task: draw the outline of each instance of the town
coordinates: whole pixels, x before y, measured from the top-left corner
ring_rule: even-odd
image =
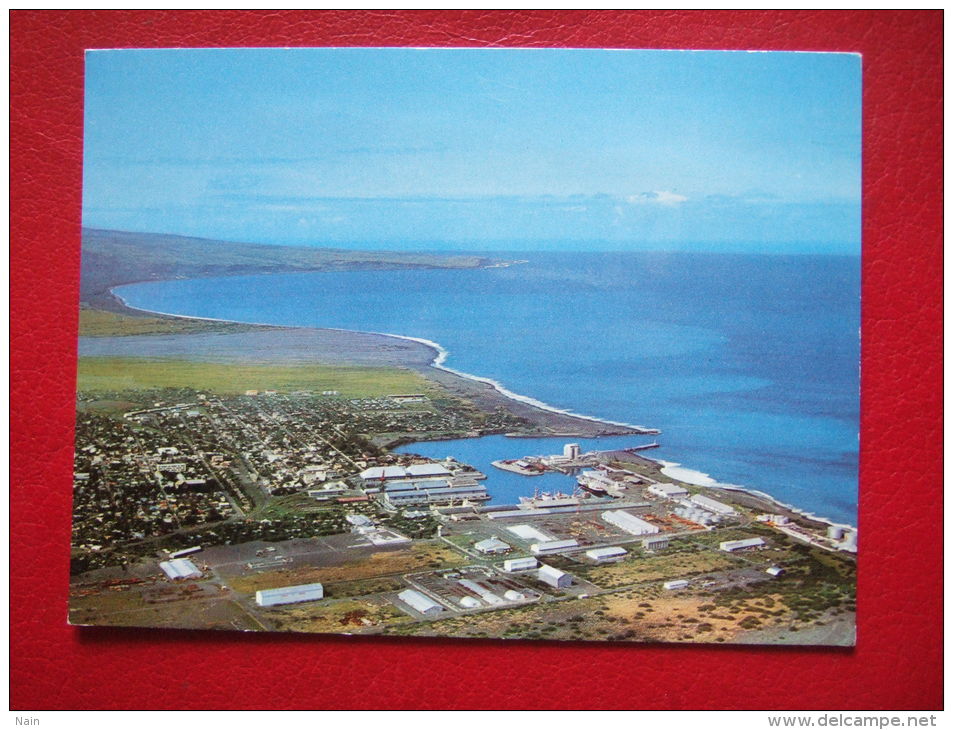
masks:
[[[449,456],[440,461],[388,451],[394,443],[502,431],[520,425],[505,413],[487,415],[421,392],[348,399],[335,390],[278,391],[264,386],[232,395],[188,388],[79,393],[78,402],[70,622],[74,623],[289,631],[649,641],[736,641],[769,630],[792,641],[826,631],[836,641],[851,642],[856,530],[816,523],[750,494],[711,490],[665,478],[659,464],[639,454],[658,442],[618,451],[582,452],[578,443],[567,443],[560,455],[515,455],[493,466],[528,476],[552,470],[566,475],[566,493],[536,493],[510,505],[491,503],[492,477]]]

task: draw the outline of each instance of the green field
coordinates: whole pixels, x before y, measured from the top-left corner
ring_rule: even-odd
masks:
[[[85,307],[80,308],[79,326],[79,335],[86,337],[124,336],[158,334],[186,334],[200,332],[223,331],[248,331],[256,328],[251,325],[234,323],[141,316],[134,316]]]
[[[187,388],[227,394],[240,394],[246,391],[271,389],[281,392],[301,390],[315,391],[336,390],[344,397],[375,397],[395,393],[416,392],[439,395],[437,388],[419,374],[404,369],[352,366],[207,363],[187,360],[110,357],[83,357],[79,359],[77,391],[82,392],[141,390],[163,388]]]

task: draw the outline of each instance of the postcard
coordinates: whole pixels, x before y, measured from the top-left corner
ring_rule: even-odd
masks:
[[[250,49],[90,50],[86,60],[82,264],[69,622],[78,625],[499,639],[853,646],[855,639],[859,418],[861,58],[854,54],[550,49]]]

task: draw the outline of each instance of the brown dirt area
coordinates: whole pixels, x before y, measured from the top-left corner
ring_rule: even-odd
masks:
[[[330,584],[461,565],[465,562],[463,557],[445,545],[417,544],[405,550],[374,553],[368,558],[332,567],[305,567],[265,572],[227,579],[230,587],[239,592],[250,593],[261,590],[318,582],[325,584],[332,591]]]

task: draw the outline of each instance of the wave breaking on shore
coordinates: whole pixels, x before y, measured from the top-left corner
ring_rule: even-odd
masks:
[[[408,341],[423,345],[433,350],[435,354],[430,366],[469,380],[490,386],[506,398],[549,412],[592,422],[631,429],[644,433],[657,432],[647,427],[579,414],[567,409],[561,409],[534,398],[513,392],[497,381],[450,368],[444,364],[450,355],[449,351],[437,342],[419,337],[379,332],[364,332],[366,334]],[[853,525],[838,522],[786,503],[762,491],[738,485],[720,482],[704,472],[684,467],[680,463],[651,459],[662,466],[662,473],[674,479],[698,486],[746,493],[759,498],[765,499],[807,519],[829,525],[855,529]],[[140,312],[181,319],[221,323],[292,329],[309,329],[291,325],[278,325],[172,313],[146,309],[130,305],[115,289],[122,287],[109,288],[109,293],[128,309]],[[357,331],[343,328],[323,327],[319,329],[353,333]]]
[[[775,497],[762,491],[740,485],[719,482],[709,474],[696,470],[684,467],[680,463],[667,461],[659,459],[651,459],[662,466],[661,472],[667,476],[689,484],[728,491],[742,492],[766,500],[794,513],[814,521],[833,526],[855,529],[853,525],[836,522],[830,518],[824,517],[781,501]]]

